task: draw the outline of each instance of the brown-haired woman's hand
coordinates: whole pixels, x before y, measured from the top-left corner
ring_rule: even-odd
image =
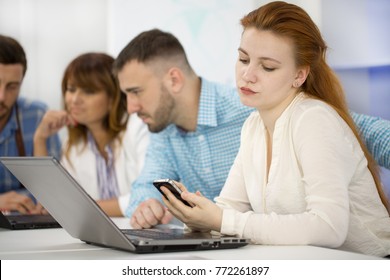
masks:
[[[34,156],[47,156],[48,152],[47,153],[46,141],[48,138],[56,133],[62,128],[67,125],[73,125],[76,123],[74,119],[70,117],[70,116],[66,111],[62,110],[59,111],[51,110],[46,112],[41,121],[35,132],[34,137]]]

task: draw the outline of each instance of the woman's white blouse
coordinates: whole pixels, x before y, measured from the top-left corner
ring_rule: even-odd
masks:
[[[147,127],[137,115],[135,114],[130,116],[126,130],[114,143],[115,168],[120,196],[118,197],[118,201],[122,214],[124,214],[129,202],[131,193],[131,186],[134,181],[139,175],[144,164],[144,159],[149,139],[149,133]],[[96,157],[89,145],[85,146],[83,142],[72,147],[69,154],[69,162],[65,156],[62,157],[61,162],[67,170],[80,184],[92,198],[96,200],[100,199],[99,194],[97,170],[96,169]],[[66,140],[63,147],[66,147]]]
[[[273,137],[272,160],[267,181],[266,167],[267,149],[264,124],[258,112],[252,113],[243,126],[240,149],[221,194],[216,199],[217,204],[224,208],[221,232],[225,234],[237,234],[260,244],[285,244],[298,245],[307,244],[330,247],[338,247],[367,254],[382,256],[390,254],[390,218],[380,199],[373,179],[367,165],[367,161],[357,140],[348,126],[332,108],[321,101],[310,98],[301,92],[278,119],[275,125]]]

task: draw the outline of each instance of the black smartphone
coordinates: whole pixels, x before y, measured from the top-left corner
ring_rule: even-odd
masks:
[[[187,201],[182,199],[181,196],[182,191],[179,188],[172,179],[158,179],[153,182],[153,184],[168,201],[168,199],[165,195],[160,188],[163,186],[170,190],[173,195],[179,200],[181,201],[186,205],[190,207],[192,207]]]

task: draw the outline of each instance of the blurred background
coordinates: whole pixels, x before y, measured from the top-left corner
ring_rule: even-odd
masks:
[[[186,49],[190,62],[198,74],[212,80],[234,85],[234,68],[241,31],[239,19],[250,11],[270,1],[252,0],[0,0],[0,33],[16,38],[24,47],[28,58],[28,68],[22,89],[23,96],[44,101],[53,109],[61,109],[61,81],[64,69],[71,60],[82,53],[94,51],[107,53],[115,57],[119,52],[134,36],[147,29],[158,28],[171,32],[177,36]],[[390,0],[296,0],[291,2],[304,8],[318,25],[329,47],[328,62],[338,74],[346,92],[350,108],[356,112],[379,116],[390,120]],[[382,171],[385,184],[390,185],[390,171]]]

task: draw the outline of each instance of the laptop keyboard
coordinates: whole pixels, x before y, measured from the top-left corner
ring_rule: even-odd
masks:
[[[61,227],[57,221],[53,217],[49,215],[43,215],[37,214],[33,215],[15,214],[12,214],[4,216],[7,222],[1,224],[0,227],[3,227],[13,229],[26,229],[47,228],[57,228]]]
[[[36,223],[56,223],[56,222],[52,216],[48,215],[38,215],[40,214],[34,215],[27,215],[19,214],[17,215],[12,215],[8,216],[8,219],[11,221],[15,222]]]

